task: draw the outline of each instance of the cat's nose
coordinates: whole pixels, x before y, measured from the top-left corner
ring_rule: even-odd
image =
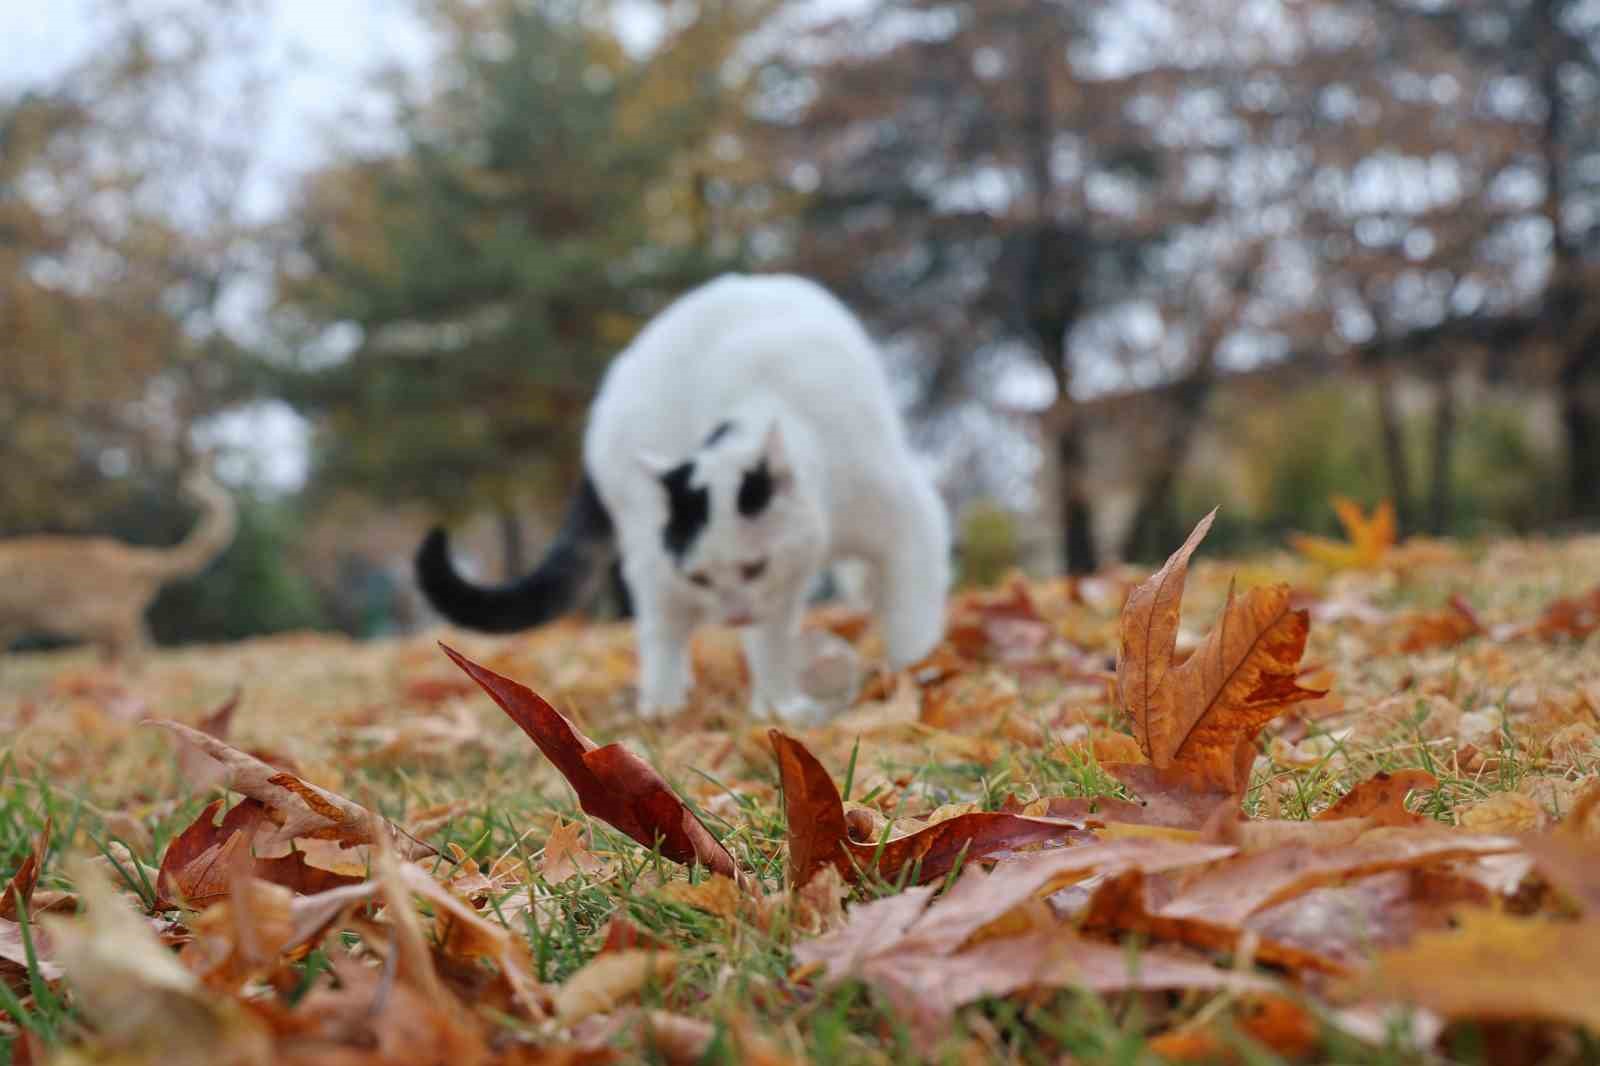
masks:
[[[741,610],[729,614],[726,621],[729,626],[746,626],[754,623],[754,616],[747,610]]]

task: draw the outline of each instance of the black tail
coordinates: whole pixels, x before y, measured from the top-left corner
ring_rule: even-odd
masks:
[[[433,608],[454,624],[484,632],[509,633],[544,624],[575,608],[591,583],[602,575],[614,552],[614,526],[590,479],[586,475],[545,558],[531,574],[517,581],[494,587],[477,586],[463,579],[452,565],[445,530],[436,527],[427,536],[415,557],[418,583]]]

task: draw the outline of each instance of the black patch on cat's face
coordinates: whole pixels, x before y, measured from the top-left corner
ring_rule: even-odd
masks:
[[[744,473],[737,496],[737,506],[739,514],[746,518],[754,518],[764,511],[770,502],[776,487],[765,458],[757,466]]]
[[[690,481],[694,468],[693,461],[686,461],[660,476],[660,480],[668,495],[668,521],[663,531],[663,543],[667,551],[681,565],[683,557],[709,519],[709,492],[707,488],[691,488]]]
[[[702,446],[708,448],[715,445],[734,429],[734,423],[730,420],[724,420],[715,426],[704,442]]]

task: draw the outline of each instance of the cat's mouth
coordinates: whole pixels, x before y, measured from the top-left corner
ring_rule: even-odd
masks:
[[[753,624],[755,620],[753,614],[746,612],[738,612],[728,615],[725,620],[727,625],[735,627],[747,626]]]

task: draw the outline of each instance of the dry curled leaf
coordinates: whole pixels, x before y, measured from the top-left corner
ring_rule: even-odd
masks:
[[[1161,778],[1203,789],[1237,793],[1247,783],[1253,740],[1261,728],[1295,702],[1318,698],[1326,693],[1300,687],[1296,681],[1309,627],[1308,612],[1290,608],[1290,587],[1253,588],[1237,598],[1231,588],[1219,620],[1200,646],[1180,666],[1173,666],[1181,603],[1189,559],[1215,519],[1215,510],[1204,518],[1164,566],[1130,595],[1122,615],[1117,681],[1139,745]]]
[[[407,835],[402,829],[359,804],[307,782],[295,775],[270,765],[215,738],[177,722],[152,718],[149,722],[167,729],[224,766],[223,785],[263,804],[274,827],[259,836],[260,845],[269,849],[288,844],[296,838],[331,840],[346,846],[375,843],[377,826],[386,827],[395,847],[408,859],[437,853],[432,847]]]
[[[583,811],[606,822],[646,847],[659,847],[662,855],[683,865],[698,862],[716,872],[746,884],[731,855],[652,767],[618,743],[599,747],[531,689],[482,666],[441,643],[446,654],[493,699],[534,742],[574,788]]]
[[[242,866],[251,877],[288,888],[296,893],[313,894],[364,880],[360,877],[311,865],[302,850],[291,850],[281,857],[256,856],[258,835],[264,841],[277,831],[266,805],[248,797],[230,809],[219,824],[214,820],[224,801],[218,799],[209,804],[190,826],[171,841],[163,855],[156,882],[158,908],[171,908],[183,903],[199,910],[228,895],[235,867]]]

